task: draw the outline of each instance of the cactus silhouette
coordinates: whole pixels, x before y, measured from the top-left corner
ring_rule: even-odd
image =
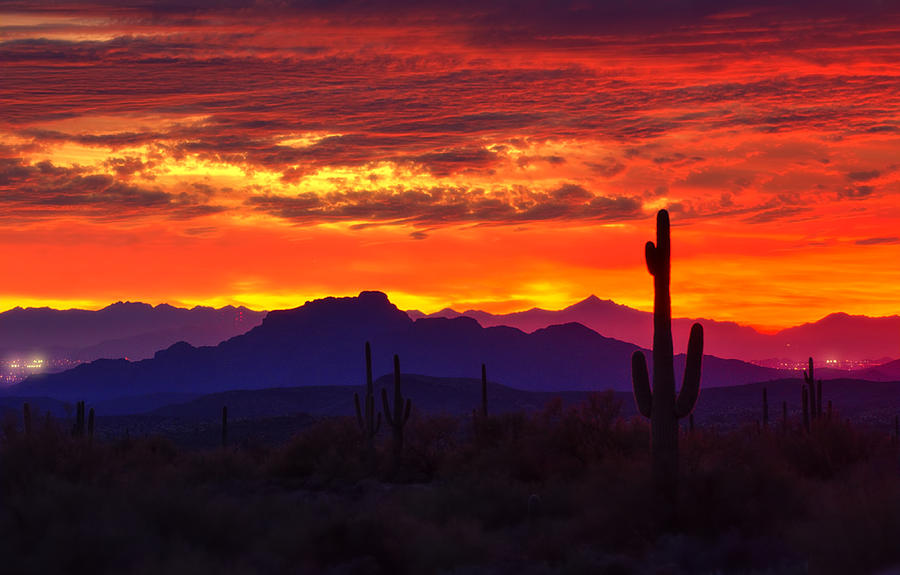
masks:
[[[31,411],[29,403],[25,402],[23,406],[23,426],[26,436],[31,435],[32,424]]]
[[[404,399],[401,394],[400,383],[400,374],[399,359],[398,355],[394,355],[394,410],[392,413],[388,400],[387,390],[382,387],[382,394],[383,408],[386,421],[392,427],[393,443],[393,453],[395,465],[399,463],[402,454],[403,440],[403,429],[410,416],[411,404],[410,399],[406,399],[404,404]]]
[[[816,383],[814,375],[813,358],[809,356],[808,363],[808,370],[804,370],[804,383],[808,388],[809,400],[809,410],[810,420],[814,421],[822,416],[822,405],[821,392],[822,388],[821,379]]]
[[[84,436],[85,428],[85,414],[84,409],[85,405],[83,400],[76,403],[76,421],[73,427],[72,435],[76,437],[80,437]]]
[[[676,394],[674,368],[674,357],[671,326],[670,274],[671,268],[669,215],[666,210],[660,210],[657,215],[657,243],[647,242],[645,249],[645,256],[648,269],[654,280],[653,386],[651,391],[649,375],[643,352],[637,351],[632,355],[632,373],[634,396],[639,412],[651,420],[651,449],[653,482],[656,492],[670,501],[674,501],[677,491],[678,463],[678,419],[691,415],[699,394],[703,343],[703,328],[698,322],[692,326],[689,339],[684,378],[680,393]]]
[[[354,400],[357,419],[360,430],[365,440],[366,450],[366,456],[370,462],[373,460],[375,452],[375,438],[380,428],[381,422],[381,413],[379,412],[376,420],[374,390],[372,374],[372,369],[371,350],[370,343],[366,341],[365,346],[366,372],[366,391],[364,412],[362,411],[358,393],[354,393]]]
[[[764,387],[762,391],[763,411],[763,426],[768,428],[769,420],[769,410],[767,394],[767,389]]]

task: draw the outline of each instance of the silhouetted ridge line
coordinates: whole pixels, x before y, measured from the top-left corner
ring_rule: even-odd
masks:
[[[31,377],[10,392],[19,395],[40,395],[59,398],[95,400],[160,393],[204,394],[223,390],[326,385],[357,385],[366,365],[358,350],[371,341],[374,376],[383,375],[394,353],[404,358],[404,371],[449,378],[470,377],[473,366],[490,363],[492,380],[524,390],[630,390],[630,356],[639,347],[600,335],[580,324],[554,325],[531,334],[509,327],[483,327],[471,318],[412,320],[379,292],[363,292],[360,297],[328,298],[312,301],[291,310],[272,311],[258,327],[215,346],[192,346],[182,341],[156,353],[153,358],[136,362],[99,361],[62,373]],[[783,374],[737,361],[704,358],[708,385],[730,385],[766,380]],[[683,357],[675,357],[676,366],[683,365]]]

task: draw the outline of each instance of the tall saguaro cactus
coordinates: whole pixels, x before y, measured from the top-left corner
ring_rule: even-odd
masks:
[[[674,368],[674,357],[671,324],[670,275],[671,269],[670,232],[669,216],[667,210],[660,210],[657,215],[657,243],[647,242],[645,252],[647,267],[654,280],[653,386],[651,390],[646,360],[642,352],[636,351],[632,357],[632,373],[634,396],[639,412],[651,420],[651,448],[653,481],[656,492],[673,502],[677,491],[678,461],[678,419],[688,416],[692,411],[699,395],[703,344],[703,328],[698,322],[692,326],[689,339],[684,378],[680,392],[676,394]]]
[[[393,454],[395,464],[399,463],[402,452],[403,440],[403,429],[410,416],[411,404],[410,399],[406,399],[404,404],[404,399],[401,394],[400,385],[400,374],[399,359],[398,355],[394,355],[394,411],[392,412],[388,401],[387,390],[382,388],[383,409],[387,423],[391,426],[393,434]]]
[[[808,387],[810,420],[814,420],[817,419],[818,415],[816,392],[816,384],[814,376],[813,358],[809,356],[808,365],[808,371],[804,369],[804,379],[805,383]]]
[[[76,437],[83,437],[85,430],[85,412],[84,410],[85,406],[84,401],[78,401],[76,404],[76,421],[73,427],[72,435]]]
[[[381,422],[381,413],[379,412],[376,420],[374,390],[372,372],[372,364],[370,343],[366,341],[365,346],[366,372],[366,391],[364,413],[362,409],[358,393],[354,393],[354,400],[356,413],[358,424],[365,440],[366,448],[366,457],[370,459],[374,457],[375,449],[375,438],[380,428]]]

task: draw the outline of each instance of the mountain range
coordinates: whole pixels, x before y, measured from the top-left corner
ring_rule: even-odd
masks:
[[[309,302],[299,308],[269,312],[257,327],[214,346],[196,347],[181,341],[142,361],[98,360],[61,373],[35,375],[7,390],[7,394],[96,401],[164,393],[201,394],[230,390],[304,386],[359,385],[364,375],[363,343],[371,341],[376,376],[391,372],[392,354],[399,354],[402,372],[463,379],[479,373],[481,364],[486,362],[490,380],[518,389],[535,391],[631,389],[631,355],[639,346],[603,336],[581,324],[569,323],[538,329],[530,333],[509,326],[484,327],[469,317],[412,319],[379,292],[361,292],[358,297],[326,298]],[[703,386],[737,385],[792,375],[781,371],[708,355],[703,362]],[[676,356],[676,371],[683,371],[684,356]]]
[[[754,361],[779,358],[792,362],[802,362],[812,355],[818,362],[833,358],[844,361],[869,361],[881,363],[900,356],[900,316],[874,317],[833,313],[815,322],[788,328],[773,334],[762,333],[753,328],[735,323],[698,318],[672,318],[672,330],[676,350],[685,350],[691,325],[698,321],[704,325],[706,353],[720,357]],[[413,319],[442,317],[446,318],[471,317],[486,327],[504,325],[530,332],[552,325],[577,322],[607,337],[629,342],[646,348],[652,344],[652,313],[641,311],[593,296],[561,310],[550,311],[538,308],[507,314],[494,314],[477,310],[458,312],[448,308],[429,315],[412,309],[408,313]]]
[[[261,322],[266,313],[241,307],[228,306],[219,309],[199,306],[189,309],[175,307],[165,304],[155,306],[134,302],[118,302],[96,311],[76,309],[62,310],[47,308],[16,308],[0,313],[0,359],[25,354],[36,354],[81,361],[90,361],[102,358],[117,358],[142,359],[152,357],[156,351],[166,348],[179,341],[188,341],[195,345],[213,345],[247,331]]]
[[[158,351],[181,340],[196,346],[211,346],[243,333],[260,324],[266,312],[231,306],[216,309],[209,307],[180,308],[165,304],[155,306],[134,302],[118,302],[99,310],[58,310],[47,308],[16,308],[0,314],[0,359],[33,354],[80,361],[123,358],[134,360],[151,358]],[[788,328],[771,335],[737,323],[693,318],[675,318],[672,323],[676,351],[686,349],[687,336],[692,322],[701,321],[706,333],[706,353],[719,357],[739,359],[773,367],[799,363],[812,355],[821,366],[827,358],[848,361],[869,361],[870,365],[881,364],[900,356],[900,316],[872,317],[834,313],[815,322]],[[470,317],[484,327],[509,326],[529,333],[555,325],[579,323],[604,336],[648,348],[652,342],[652,314],[592,296],[561,310],[534,309],[508,314],[492,314],[479,310],[455,311],[449,308],[427,315],[415,310],[405,312],[413,319]],[[831,377],[858,376],[843,372],[829,372]]]

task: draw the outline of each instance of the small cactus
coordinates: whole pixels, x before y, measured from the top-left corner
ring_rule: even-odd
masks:
[[[763,409],[763,426],[767,428],[769,423],[769,410],[767,394],[767,388],[763,387],[762,393]]]
[[[677,492],[678,462],[678,419],[690,416],[699,395],[703,344],[703,328],[698,322],[692,326],[689,339],[684,378],[680,393],[675,393],[674,357],[671,326],[670,272],[671,268],[669,216],[667,210],[660,210],[657,215],[657,243],[647,242],[645,249],[645,257],[648,269],[654,281],[653,386],[651,390],[646,360],[641,350],[632,355],[632,375],[635,400],[640,414],[651,419],[651,449],[653,482],[657,493],[673,503]]]
[[[357,420],[360,430],[364,438],[366,446],[366,456],[371,462],[375,454],[375,438],[380,428],[381,422],[381,412],[377,413],[377,419],[375,412],[375,401],[372,371],[372,364],[370,343],[366,341],[365,346],[366,372],[366,391],[364,413],[362,409],[358,393],[354,393],[354,401]]]
[[[411,405],[411,401],[407,398],[404,405],[404,399],[401,394],[400,383],[400,372],[399,359],[398,355],[394,355],[394,411],[392,412],[388,400],[387,390],[382,387],[382,394],[383,408],[386,421],[392,427],[393,445],[393,453],[395,465],[399,463],[402,454],[403,440],[403,429],[410,416]]]

